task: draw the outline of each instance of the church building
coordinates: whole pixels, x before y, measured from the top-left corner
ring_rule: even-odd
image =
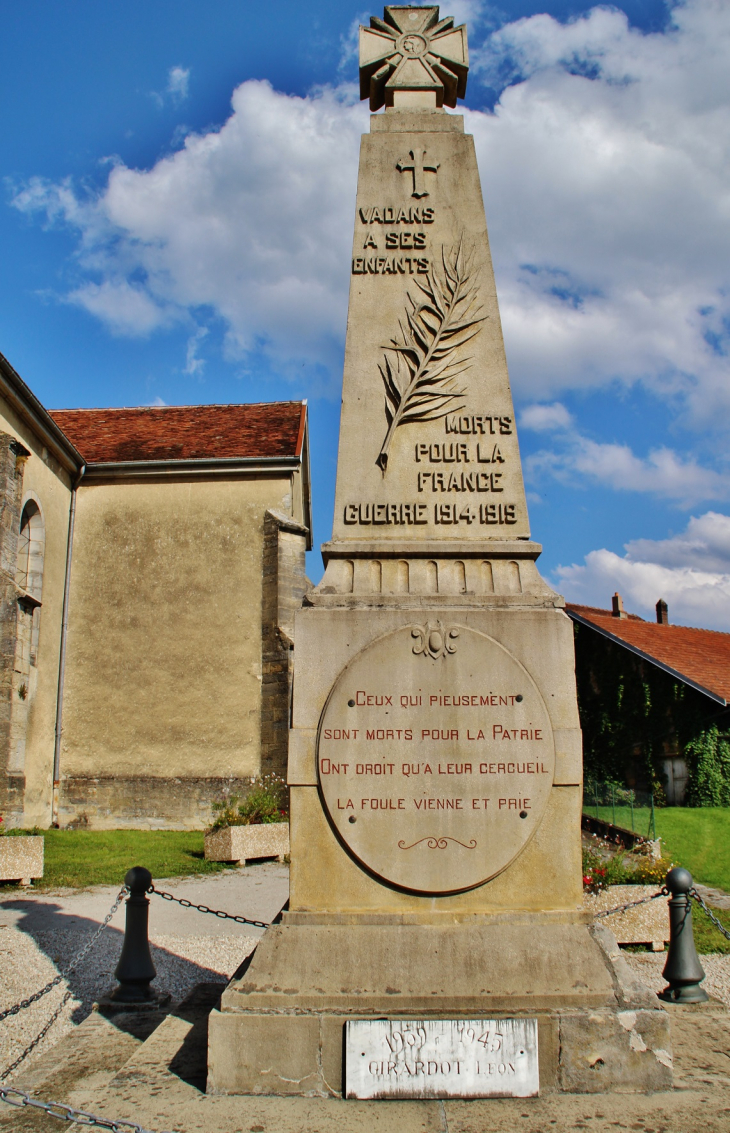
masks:
[[[210,822],[211,802],[228,792],[241,792],[255,774],[285,773],[292,682],[293,618],[307,588],[304,551],[311,548],[311,505],[306,402],[46,411],[7,360],[0,354],[0,469],[2,504],[0,585],[0,809],[6,829],[15,826],[198,828]]]

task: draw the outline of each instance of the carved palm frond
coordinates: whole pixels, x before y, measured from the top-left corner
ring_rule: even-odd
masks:
[[[410,422],[435,420],[464,407],[453,403],[465,396],[465,390],[459,387],[457,378],[469,369],[471,359],[462,355],[461,348],[478,333],[485,316],[480,316],[481,306],[477,305],[478,290],[472,268],[472,256],[464,253],[463,240],[448,254],[442,249],[442,272],[432,268],[423,281],[415,281],[420,293],[414,298],[409,292],[405,320],[399,323],[400,335],[383,348],[386,353],[379,368],[385,389],[385,410],[388,427],[377,461],[384,475],[387,467],[389,446],[397,428]]]

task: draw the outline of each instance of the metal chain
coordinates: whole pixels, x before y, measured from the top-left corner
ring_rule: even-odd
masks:
[[[64,995],[59,1005],[42,1029],[15,1060],[12,1064],[7,1067],[0,1075],[0,1082],[4,1082],[11,1074],[39,1044],[48,1032],[53,1024],[60,1015],[67,1002],[72,996],[72,992],[69,988]]]
[[[594,914],[594,919],[599,919],[652,901],[660,897],[669,895],[666,887],[663,887],[660,891],[648,897],[636,901],[630,902],[620,906]]]
[[[71,974],[85,958],[97,941],[119,908],[123,898],[129,891],[127,887],[123,886],[103,921],[98,927],[86,943],[73,958],[71,962],[66,968],[61,970],[58,975],[43,988],[32,995],[0,1013],[0,1022],[11,1016],[15,1015],[39,1000]]]
[[[0,1085],[0,1100],[16,1108],[31,1107],[63,1121],[106,1129],[119,1133],[130,1130],[134,1133],[152,1133],[138,1123],[121,1119],[110,1119],[74,1108],[62,1102],[46,1102],[33,1098],[24,1091],[8,1086]],[[39,1000],[73,972],[88,954],[117,911],[124,897],[129,891],[125,884],[120,891],[103,921],[65,969],[43,989],[0,1014],[0,1021]],[[4,1082],[39,1044],[59,1017],[74,991],[67,988],[58,1006],[41,1030],[16,1059],[0,1075],[0,1083]]]
[[[122,1133],[123,1130],[131,1130],[135,1133],[151,1133],[137,1123],[121,1119],[109,1119],[80,1110],[59,1102],[53,1102],[47,1103],[31,1097],[23,1091],[8,1087],[0,1086],[0,1099],[10,1105],[19,1108],[30,1106],[40,1110],[58,1119],[68,1122],[75,1122],[80,1125],[93,1126]],[[11,1095],[19,1099],[15,1101],[11,1100]]]
[[[698,890],[693,887],[689,892],[690,897],[694,898],[698,902],[705,913],[715,926],[726,938],[730,940],[730,933],[716,916],[711,912]]]
[[[270,923],[251,919],[219,910],[214,910],[202,904],[196,904],[186,899],[177,897],[169,893],[157,890],[153,884],[147,891],[161,897],[164,900],[175,902],[185,908],[192,908],[202,913],[206,913],[214,915],[222,919],[229,919],[241,924],[245,924],[261,928],[266,928],[270,927]]]

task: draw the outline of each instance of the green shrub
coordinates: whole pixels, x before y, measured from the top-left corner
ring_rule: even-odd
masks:
[[[684,756],[687,764],[688,774],[686,796],[687,805],[695,807],[722,806],[730,806],[730,743],[725,735],[720,734],[716,723],[702,731],[687,743],[684,749]]]
[[[210,831],[232,826],[263,824],[288,821],[288,813],[286,783],[281,777],[272,774],[251,778],[251,786],[245,797],[232,795],[212,804],[214,819]]]

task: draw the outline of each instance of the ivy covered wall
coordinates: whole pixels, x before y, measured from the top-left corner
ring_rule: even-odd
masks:
[[[730,716],[720,705],[587,627],[574,622],[578,700],[583,736],[585,778],[616,781],[638,789],[652,789],[658,802],[666,801],[663,760],[679,755],[686,760],[688,772],[685,803],[691,806],[730,806]]]

